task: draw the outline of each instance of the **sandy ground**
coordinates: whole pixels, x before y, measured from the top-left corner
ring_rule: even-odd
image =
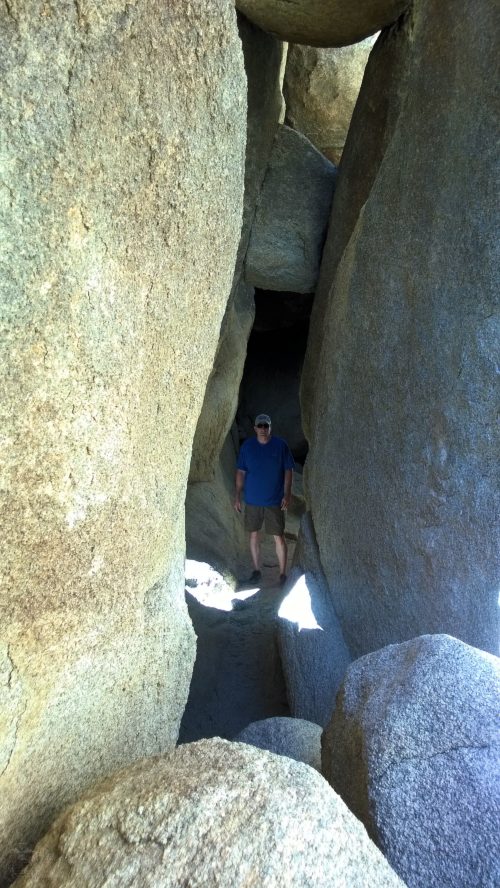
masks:
[[[230,740],[250,722],[274,716],[290,715],[276,637],[278,611],[285,593],[278,583],[279,569],[272,537],[262,536],[262,578],[258,586],[251,587],[244,584],[222,597],[198,586],[196,596],[187,588],[188,607],[198,640],[197,655],[187,707],[182,721],[179,742],[190,742],[206,737],[219,736]],[[295,544],[295,523],[293,519],[288,523],[287,536],[290,565]]]

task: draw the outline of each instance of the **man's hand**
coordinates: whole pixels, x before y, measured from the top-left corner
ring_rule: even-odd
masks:
[[[287,510],[289,506],[291,497],[289,496],[291,495],[285,495],[282,500],[281,503],[281,510]]]
[[[234,508],[237,512],[241,513],[242,509],[241,500],[239,496],[238,495],[235,499],[234,504]]]

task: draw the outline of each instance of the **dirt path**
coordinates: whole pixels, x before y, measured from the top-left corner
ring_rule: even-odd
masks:
[[[231,610],[223,610],[203,604],[192,595],[188,594],[188,607],[198,639],[197,657],[188,702],[181,726],[179,742],[189,742],[205,737],[218,736],[231,739],[250,722],[274,716],[290,715],[276,639],[276,628],[279,608],[284,596],[283,590],[278,584],[279,569],[272,539],[264,537],[262,548],[262,579],[258,586],[242,588],[234,594]],[[293,554],[294,540],[288,540],[290,561]]]

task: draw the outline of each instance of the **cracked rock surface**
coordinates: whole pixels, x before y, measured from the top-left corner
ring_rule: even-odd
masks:
[[[349,667],[331,721],[323,736],[322,766],[324,775],[364,824],[389,861],[410,888],[473,888],[492,888],[499,883],[498,859],[495,845],[500,829],[500,765],[498,705],[500,686],[499,659],[447,635],[419,637],[399,645],[393,645],[359,659]]]
[[[395,888],[403,886],[357,820],[319,774],[306,765],[243,744],[227,742],[218,738],[179,747],[164,757],[140,761],[98,785],[59,818],[34,853],[31,864],[15,884],[17,888],[31,888],[45,884],[65,888],[76,886],[148,886],[203,888],[282,888]]]

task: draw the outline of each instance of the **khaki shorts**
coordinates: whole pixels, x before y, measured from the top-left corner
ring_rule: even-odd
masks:
[[[245,507],[244,522],[245,530],[252,532],[260,530],[264,521],[265,523],[265,533],[280,536],[284,535],[285,525],[285,511],[278,506],[272,507],[262,507],[247,504]]]

